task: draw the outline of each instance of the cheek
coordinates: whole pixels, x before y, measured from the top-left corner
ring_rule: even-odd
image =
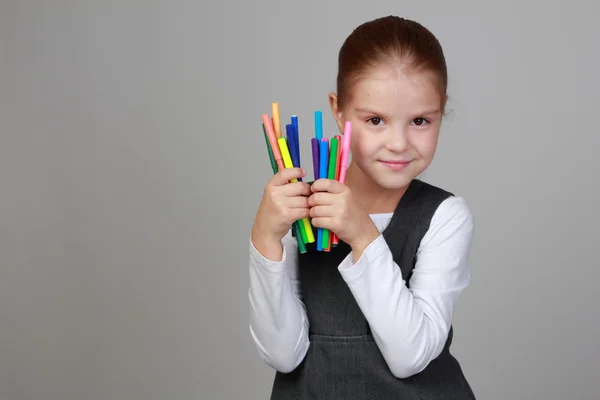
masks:
[[[353,157],[356,161],[360,163],[369,159],[373,158],[374,154],[376,153],[373,148],[372,143],[364,142],[362,143],[357,143],[354,150],[352,151]]]
[[[414,135],[412,142],[411,140],[413,146],[417,151],[421,157],[426,158],[432,158],[436,150],[438,141],[438,134],[435,130],[431,132],[421,132]]]
[[[367,138],[367,135],[362,132],[358,132],[353,136],[352,143],[352,149],[353,157],[358,158],[364,158],[372,156],[377,153],[377,151],[381,146],[378,142],[376,137],[371,136]]]

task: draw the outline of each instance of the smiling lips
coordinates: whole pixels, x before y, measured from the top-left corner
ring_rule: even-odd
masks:
[[[399,161],[393,160],[380,160],[381,164],[382,163],[389,168],[395,171],[398,171],[403,169],[410,164],[410,161],[405,161],[397,160]]]

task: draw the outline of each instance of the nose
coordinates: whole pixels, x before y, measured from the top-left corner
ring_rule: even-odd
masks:
[[[389,135],[387,143],[387,149],[393,152],[398,153],[404,152],[409,147],[408,132],[406,128],[400,127],[394,127],[389,130]]]

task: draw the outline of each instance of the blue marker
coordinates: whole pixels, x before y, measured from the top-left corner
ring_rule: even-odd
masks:
[[[315,111],[314,115],[315,119],[315,136],[319,141],[320,142],[323,137],[323,127],[322,112],[320,111]]]
[[[296,156],[299,162],[300,162],[300,151],[299,134],[298,119],[297,115],[293,115],[291,118],[291,122],[294,128],[294,130],[295,136],[294,134],[296,149]]]
[[[290,155],[292,159],[292,163],[295,168],[300,168],[300,162],[296,146],[297,138],[293,125],[287,124],[286,126],[287,140],[289,147]],[[297,179],[301,182],[301,177]]]
[[[319,165],[319,178],[327,178],[328,174],[329,149],[329,143],[327,137],[319,142],[319,154],[320,158]],[[323,228],[318,228],[317,235],[317,250],[322,251],[322,242]]]

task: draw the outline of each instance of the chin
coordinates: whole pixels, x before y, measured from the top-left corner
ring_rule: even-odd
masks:
[[[375,182],[383,189],[390,191],[398,190],[406,188],[414,178],[412,175],[402,175],[393,177],[395,176],[380,177],[379,179],[375,179]]]

